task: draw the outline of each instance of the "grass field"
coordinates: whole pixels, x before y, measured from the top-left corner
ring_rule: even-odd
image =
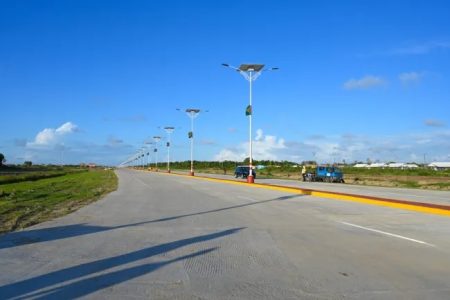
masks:
[[[117,188],[117,178],[112,170],[62,170],[58,171],[45,171],[31,172],[24,174],[19,173],[15,175],[18,182],[11,182],[11,175],[4,175],[0,176],[0,233],[6,232],[22,228],[60,216],[71,212],[95,200]]]

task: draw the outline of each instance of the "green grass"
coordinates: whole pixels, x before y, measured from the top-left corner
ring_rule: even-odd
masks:
[[[437,183],[432,183],[425,185],[425,188],[430,188],[443,190],[446,189],[450,189],[450,182],[439,182]]]
[[[18,182],[27,181],[34,181],[42,179],[49,178],[57,177],[66,175],[69,172],[61,171],[56,171],[46,172],[39,171],[35,172],[25,172],[17,174],[9,175],[0,175],[0,184],[14,183]]]
[[[49,178],[37,179],[33,181],[24,181],[4,184],[0,184],[0,233],[6,232],[29,226],[59,216],[72,212],[82,206],[95,200],[117,188],[117,178],[113,171],[95,170],[90,171],[69,173]]]
[[[0,168],[0,184],[12,183],[26,181],[34,181],[42,179],[63,176],[69,173],[80,172],[86,172],[88,169],[80,169],[79,167],[63,166],[35,166],[27,167],[20,166],[16,167],[4,167]]]
[[[400,187],[411,188],[421,188],[421,186],[417,181],[409,180],[394,180],[395,184]]]

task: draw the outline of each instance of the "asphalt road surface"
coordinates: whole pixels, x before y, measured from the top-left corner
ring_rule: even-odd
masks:
[[[0,299],[69,299],[78,297],[92,299],[441,299],[450,299],[450,217],[345,201],[333,200],[220,182],[214,182],[181,176],[125,170],[118,170],[119,189],[103,199],[67,216],[0,237]]]

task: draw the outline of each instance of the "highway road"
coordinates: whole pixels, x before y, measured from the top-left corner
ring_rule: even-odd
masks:
[[[0,237],[0,299],[67,299],[71,298],[106,299],[450,299],[450,217],[353,202],[327,199],[244,185],[208,181],[191,177],[127,170],[117,170],[119,178],[119,189],[102,199],[67,216]]]

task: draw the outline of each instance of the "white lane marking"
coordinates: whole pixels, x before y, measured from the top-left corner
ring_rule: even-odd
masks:
[[[135,178],[137,181],[151,189],[152,189],[154,188],[140,179],[141,178],[136,177]]]
[[[370,228],[346,222],[341,221],[339,223],[354,227],[370,231],[398,238],[414,242],[426,245],[433,247],[437,247],[435,245],[422,241],[414,239],[399,235]]]
[[[257,201],[256,200],[249,197],[237,195],[239,196],[236,197],[244,200],[248,200],[253,202]]]

